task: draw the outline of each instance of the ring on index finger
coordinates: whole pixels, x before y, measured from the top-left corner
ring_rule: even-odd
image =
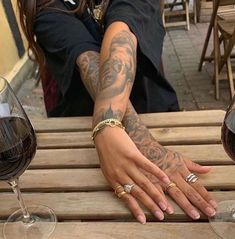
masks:
[[[189,183],[195,183],[198,179],[198,178],[195,174],[191,173],[187,176],[186,175],[185,181]]]

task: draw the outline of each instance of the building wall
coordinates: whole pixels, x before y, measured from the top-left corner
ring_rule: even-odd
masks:
[[[11,71],[14,71],[15,66],[25,58],[25,50],[27,46],[26,40],[20,28],[16,5],[17,0],[0,0],[0,76],[6,77],[7,75],[11,74]]]

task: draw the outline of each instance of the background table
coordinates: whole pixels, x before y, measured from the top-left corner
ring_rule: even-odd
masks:
[[[58,217],[59,221],[52,239],[71,239],[75,238],[90,239],[121,239],[125,238],[164,239],[178,238],[183,239],[214,239],[218,238],[211,229],[206,217],[202,215],[200,221],[194,222],[174,203],[175,215],[166,215],[164,222],[157,222],[151,214],[147,213],[148,221],[147,225],[141,225],[135,221],[129,211],[117,198],[106,182],[99,167],[98,158],[91,139],[91,118],[87,117],[77,118],[55,118],[31,121],[37,133],[38,143],[38,149],[36,155],[29,168],[21,177],[21,188],[27,205],[34,203],[43,204],[53,208]],[[201,181],[211,192],[218,201],[229,199],[235,199],[235,167],[224,151],[220,141],[220,131],[225,111],[205,111],[149,114],[140,115],[142,119],[159,142],[174,150],[181,152],[196,162],[207,165],[213,165],[212,171],[207,175],[200,176]],[[17,209],[18,205],[15,197],[6,183],[0,181],[0,220],[4,221],[10,213]],[[0,223],[1,230],[4,223]],[[0,238],[3,237],[0,230]]]

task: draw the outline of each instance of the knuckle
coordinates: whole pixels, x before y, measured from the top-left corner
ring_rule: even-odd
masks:
[[[129,197],[131,196],[125,195],[127,196],[123,196],[123,200],[125,204],[129,207],[131,207],[131,206],[133,203],[133,198]]]
[[[143,180],[139,182],[139,186],[143,189],[145,189],[145,190],[149,188],[149,181],[146,179]]]
[[[113,176],[118,179],[122,178],[121,177],[122,171],[120,168],[115,168],[114,170],[113,168],[112,176],[113,178]]]
[[[183,197],[182,196],[183,194],[179,188],[174,188],[176,189],[172,190],[172,194],[177,198]]]
[[[188,198],[192,201],[197,203],[201,203],[200,204],[204,201],[203,200],[200,195],[196,192],[190,189],[188,190],[187,190],[186,194],[187,198]]]
[[[146,193],[142,190],[136,190],[134,194],[135,197],[139,199],[143,199],[146,195]]]
[[[138,156],[137,152],[130,150],[125,153],[126,157],[130,159],[135,160]]]
[[[142,165],[145,170],[149,172],[151,172],[155,169],[154,164],[153,164],[149,162],[143,162]]]
[[[186,202],[183,204],[183,209],[184,207],[185,211],[189,212],[195,208],[188,202]]]

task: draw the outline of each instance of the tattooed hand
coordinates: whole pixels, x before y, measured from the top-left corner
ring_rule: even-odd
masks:
[[[144,213],[137,201],[138,200],[159,220],[163,220],[164,216],[163,211],[167,209],[168,204],[166,199],[161,190],[157,190],[144,174],[142,173],[140,169],[144,170],[162,181],[165,185],[169,183],[169,180],[163,172],[140,153],[133,142],[124,130],[117,127],[113,128],[107,127],[96,136],[95,141],[96,148],[99,156],[100,164],[103,173],[106,178],[114,190],[118,186],[128,184],[135,184],[130,194],[126,194],[121,198],[126,204],[138,221],[144,224],[146,220]]]
[[[77,64],[83,81],[88,91],[94,100],[98,98],[99,106],[96,110],[95,119],[96,123],[101,120],[112,117],[122,121],[128,134],[119,128],[107,128],[97,136],[95,141],[101,164],[101,167],[107,179],[111,184],[114,189],[119,184],[130,183],[134,181],[138,186],[134,187],[131,193],[123,196],[122,198],[135,216],[142,223],[146,222],[145,215],[135,199],[141,202],[160,219],[162,219],[162,214],[160,208],[168,213],[173,213],[173,208],[168,202],[163,191],[162,183],[158,179],[161,174],[160,172],[164,172],[177,184],[178,188],[170,189],[169,193],[182,208],[193,218],[199,217],[194,206],[200,209],[208,215],[212,215],[205,212],[213,208],[216,204],[211,198],[205,188],[199,183],[193,184],[194,188],[184,182],[184,176],[188,174],[189,170],[201,173],[206,173],[210,169],[192,163],[192,162],[179,154],[168,150],[158,144],[141,121],[130,102],[127,102],[127,107],[125,107],[126,101],[130,92],[135,70],[135,52],[131,36],[126,30],[116,35],[110,45],[110,50],[107,54],[106,58],[111,57],[110,61],[103,60],[101,66],[101,70],[103,77],[99,80],[100,64],[100,54],[92,51],[81,54],[77,60]],[[116,58],[118,54],[117,49],[121,50],[121,60]],[[130,171],[134,177],[129,182],[124,180],[129,180]],[[124,50],[120,48],[121,44],[127,54],[124,59],[123,55]],[[111,49],[115,44],[115,50]],[[120,102],[117,98],[121,99],[121,108]],[[127,57],[126,62],[122,61]],[[160,166],[163,171],[159,171]],[[208,202],[213,206],[211,208]]]
[[[145,126],[135,114],[133,114],[133,110],[131,106],[129,106],[126,115],[124,123],[129,134],[136,145],[142,153],[147,158],[165,172],[169,177],[171,181],[175,183],[178,187],[173,187],[168,190],[169,195],[174,199],[177,203],[191,218],[195,219],[199,219],[200,215],[197,209],[201,210],[204,213],[208,216],[213,216],[215,213],[216,203],[204,187],[199,180],[194,183],[187,183],[185,180],[186,176],[192,172],[199,173],[205,173],[209,172],[210,168],[205,166],[204,167],[194,163],[186,157],[183,156],[179,153],[169,150],[159,144],[152,136],[148,130]],[[144,171],[145,176],[159,189],[162,185],[156,177],[148,172]]]

